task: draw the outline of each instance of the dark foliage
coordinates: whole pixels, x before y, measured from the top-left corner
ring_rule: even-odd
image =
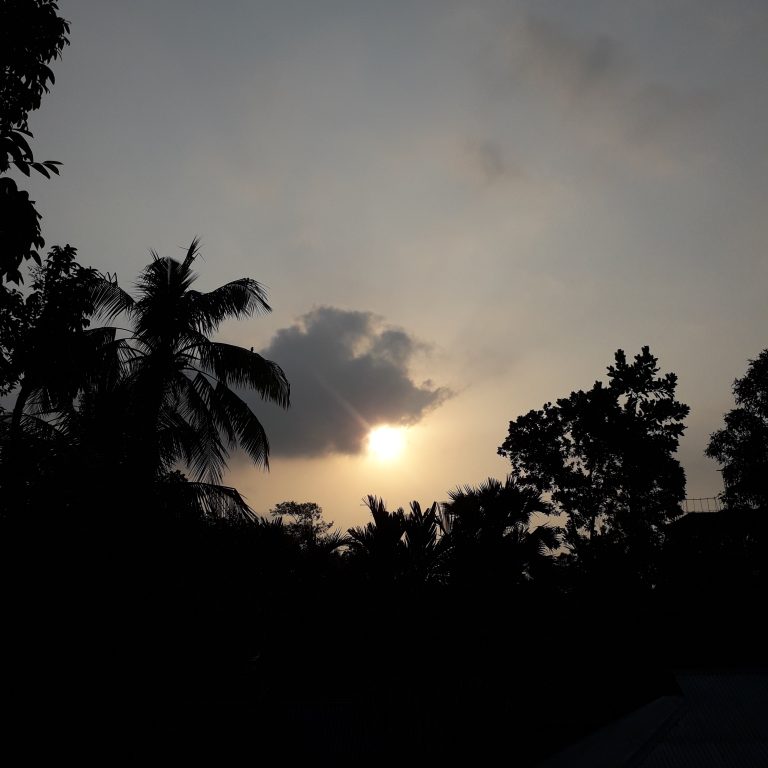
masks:
[[[566,516],[566,541],[585,566],[596,557],[619,567],[625,562],[628,572],[643,576],[653,558],[653,553],[661,543],[663,525],[679,513],[679,502],[684,498],[685,474],[675,455],[689,408],[675,399],[676,377],[672,372],[659,378],[657,360],[646,347],[629,364],[622,349],[615,354],[615,365],[608,368],[608,386],[598,381],[589,391],[578,391],[517,418],[509,426],[509,433],[498,452],[512,461],[512,475],[518,482],[550,495],[557,511]]]
[[[332,521],[328,522],[323,519],[321,507],[313,502],[305,502],[285,501],[279,503],[270,510],[270,515],[274,518],[283,522],[286,532],[295,539],[302,547],[306,549],[320,545],[328,535],[333,525]]]
[[[736,407],[724,415],[725,427],[712,435],[705,454],[717,461],[722,467],[724,486],[724,502],[733,508],[768,509],[768,348],[754,360],[750,361],[746,374],[734,382],[733,391]]]
[[[58,161],[36,162],[27,139],[33,138],[28,125],[29,112],[38,109],[43,95],[55,79],[49,64],[61,55],[63,49],[68,43],[69,23],[58,15],[58,3],[51,0],[3,0],[0,4],[0,174],[6,174],[12,166],[29,177],[31,169],[49,178],[52,173],[58,175]],[[44,245],[39,223],[41,218],[27,192],[19,189],[15,181],[8,176],[0,176],[0,285],[5,281],[19,283],[22,278],[19,268],[23,260],[33,258],[40,264],[39,251]]]
[[[467,486],[450,492],[450,501],[443,506],[442,526],[445,533],[451,577],[461,584],[472,584],[482,589],[495,588],[503,584],[505,588],[519,587],[532,581],[535,577],[546,578],[547,569],[553,566],[553,552],[559,548],[561,529],[545,524],[534,525],[532,515],[548,515],[551,511],[550,505],[542,500],[540,493],[533,488],[519,484],[514,478],[508,477],[503,483],[491,477],[478,487]]]
[[[190,270],[198,250],[194,241],[183,262],[156,257],[139,278],[139,299],[133,299],[113,281],[76,263],[74,248],[54,248],[43,267],[33,271],[32,293],[24,301],[18,291],[6,290],[7,302],[0,326],[5,391],[18,386],[13,412],[0,417],[0,484],[10,502],[5,510],[49,509],[46,499],[54,487],[67,503],[61,513],[80,507],[94,512],[115,487],[123,489],[115,504],[136,516],[156,506],[166,507],[168,494],[174,492],[179,506],[202,518],[254,516],[237,490],[219,484],[230,449],[238,445],[255,463],[267,466],[269,443],[260,422],[237,393],[236,388],[251,389],[279,405],[288,406],[289,386],[279,366],[253,352],[207,338],[224,319],[269,310],[262,287],[250,278],[234,281],[206,294],[190,288],[197,276]],[[90,327],[92,317],[125,314],[133,328]],[[192,482],[166,484],[179,463],[192,472]],[[41,476],[52,481],[41,485]]]

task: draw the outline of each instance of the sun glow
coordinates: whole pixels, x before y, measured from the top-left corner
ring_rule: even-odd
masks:
[[[371,430],[368,437],[368,451],[378,459],[389,461],[398,458],[404,449],[405,440],[404,429],[387,426],[380,426]]]

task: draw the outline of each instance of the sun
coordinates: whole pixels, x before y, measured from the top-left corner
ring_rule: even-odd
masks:
[[[387,461],[395,459],[400,456],[404,448],[405,441],[403,429],[389,426],[380,426],[371,430],[368,436],[368,451],[378,459]]]

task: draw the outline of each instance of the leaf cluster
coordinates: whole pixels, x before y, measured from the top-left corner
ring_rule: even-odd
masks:
[[[755,359],[750,361],[745,375],[734,382],[733,391],[736,406],[724,415],[725,426],[711,435],[706,454],[721,464],[725,489],[724,496],[726,502],[730,507],[768,508],[768,348]]]

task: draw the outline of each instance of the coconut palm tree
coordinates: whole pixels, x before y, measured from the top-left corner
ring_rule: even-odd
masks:
[[[0,419],[0,444],[17,445],[2,454],[21,456],[20,446],[34,440],[66,447],[80,476],[72,477],[72,485],[92,488],[94,497],[117,482],[135,496],[166,482],[176,467],[184,466],[192,476],[193,483],[174,483],[160,493],[161,507],[171,490],[176,505],[193,509],[207,518],[251,513],[237,490],[219,484],[231,449],[238,445],[257,464],[268,467],[269,444],[264,429],[238,391],[253,389],[264,399],[288,407],[290,386],[279,366],[248,350],[209,339],[223,320],[270,311],[262,285],[246,277],[204,294],[191,288],[196,276],[191,268],[198,253],[199,240],[193,240],[182,262],[156,255],[138,279],[138,296],[135,300],[112,279],[76,265],[74,248],[54,249],[34,286],[39,294],[40,310],[25,337],[30,339],[14,356],[21,383],[14,411]],[[89,327],[92,317],[111,320],[123,313],[130,327]]]
[[[191,288],[197,277],[191,268],[199,252],[199,239],[194,239],[182,261],[152,253],[153,260],[141,274],[137,282],[138,296],[134,299],[113,280],[103,279],[94,293],[94,302],[108,321],[123,313],[130,323],[129,334],[115,349],[124,373],[116,385],[122,410],[119,415],[126,467],[139,488],[152,485],[180,465],[190,473],[196,489],[186,488],[189,499],[208,499],[202,507],[220,511],[220,504],[238,503],[239,495],[219,485],[231,450],[238,445],[255,464],[268,468],[269,442],[263,426],[239,392],[253,390],[263,399],[288,408],[291,389],[281,367],[249,349],[209,339],[226,318],[237,319],[271,311],[263,286],[251,278],[237,279],[205,294]]]

